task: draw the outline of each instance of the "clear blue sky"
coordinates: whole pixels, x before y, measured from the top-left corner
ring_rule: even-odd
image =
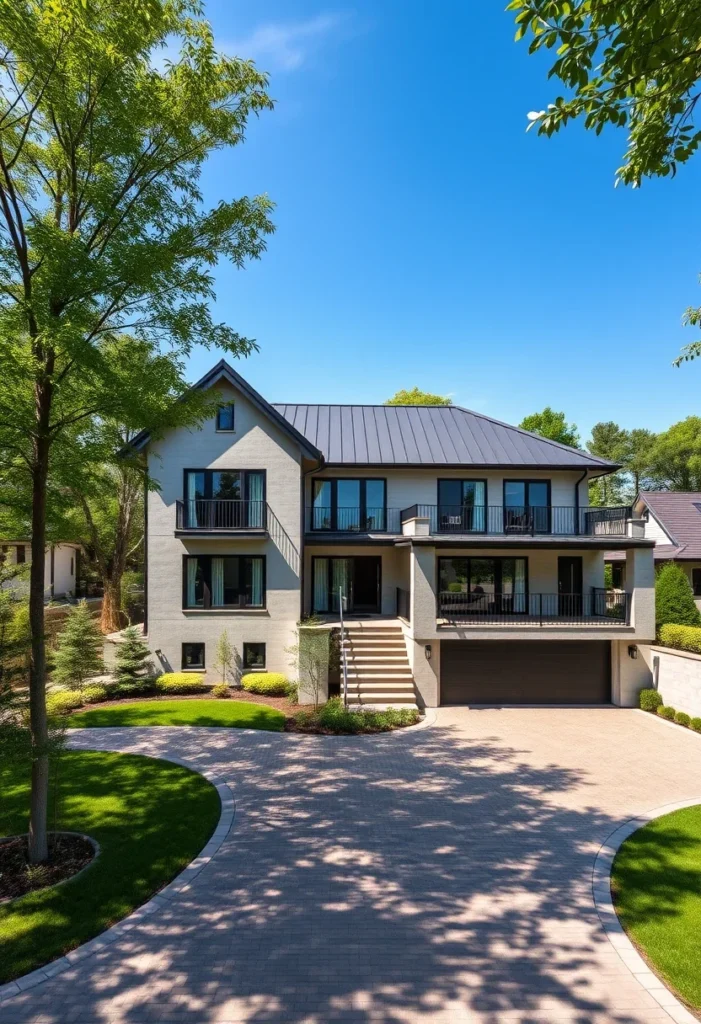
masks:
[[[646,183],[640,191],[612,187],[626,140],[620,131],[596,138],[575,125],[551,141],[525,132],[527,111],[543,107],[557,92],[546,76],[547,64],[513,42],[513,21],[494,0],[357,0],[351,7],[297,0],[209,0],[207,10],[221,48],[255,60],[270,73],[276,109],[252,125],[246,145],[210,160],[203,179],[206,200],[266,192],[276,201],[276,231],[263,258],[242,272],[223,266],[218,272],[217,315],[260,344],[260,352],[236,366],[270,401],[381,402],[400,388],[414,386],[452,396],[454,402],[513,423],[548,404],[565,411],[586,439],[592,423],[605,418],[658,430],[700,409],[701,361],[674,370],[670,364],[680,347],[699,333],[680,325],[687,304],[701,304],[701,216],[698,202],[701,155],[673,180]],[[198,350],[187,369],[193,380],[205,371],[220,354]]]

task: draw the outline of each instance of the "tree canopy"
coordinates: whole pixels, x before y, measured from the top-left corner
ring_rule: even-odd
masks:
[[[541,412],[537,412],[525,417],[520,424],[521,428],[566,445],[577,448],[581,445],[577,428],[575,424],[566,424],[565,412],[558,412],[548,406]]]
[[[452,400],[448,397],[441,396],[419,390],[418,386],[410,390],[403,390],[397,391],[395,395],[387,400],[384,404],[389,406],[394,405],[401,405],[448,406],[452,405]]]

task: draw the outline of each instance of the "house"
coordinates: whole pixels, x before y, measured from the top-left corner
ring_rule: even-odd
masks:
[[[688,577],[698,606],[701,608],[701,492],[640,492],[633,506],[633,516],[644,522],[644,536],[654,541],[653,557],[656,565],[669,561],[678,562]],[[606,560],[612,567],[613,587],[625,587],[626,577],[625,553],[621,551],[607,552]]]
[[[44,583],[45,589],[44,594],[46,602],[68,596],[75,596],[81,547],[78,543],[62,543],[46,545],[46,553]],[[31,561],[31,542],[29,539],[0,541],[0,563],[9,566],[28,566],[25,572],[20,571],[2,585],[4,589],[29,589],[29,565]]]
[[[350,641],[349,694],[363,703],[571,703],[635,703],[630,662],[639,643],[654,639],[653,543],[627,509],[588,509],[588,481],[618,468],[609,462],[459,407],[409,407],[270,404],[223,360],[194,386],[218,390],[219,412],[199,430],[173,429],[158,441],[144,431],[131,443],[147,455],[148,472],[159,485],[147,493],[146,638],[163,670],[205,671],[209,682],[217,681],[215,645],[224,628],[237,648],[242,671],[265,669],[296,675],[290,653],[299,619],[312,614],[336,624],[342,604]],[[604,553],[614,537],[626,560],[627,586],[623,594],[604,589]]]

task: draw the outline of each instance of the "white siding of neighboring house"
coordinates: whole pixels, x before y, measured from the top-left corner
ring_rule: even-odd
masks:
[[[47,545],[45,555],[44,584],[44,596],[47,601],[53,598],[61,598],[70,593],[74,593],[76,585],[76,558],[77,550],[76,546],[65,544],[57,544],[53,546],[54,557],[54,583],[52,592],[51,579],[51,559],[52,545]],[[25,553],[26,575],[21,578],[8,581],[3,585],[5,589],[13,589],[28,592],[29,586],[29,565],[31,561],[31,546],[29,542],[24,542]],[[17,565],[17,548],[18,542],[9,542],[6,560],[8,565]]]
[[[268,670],[291,674],[293,659],[285,650],[294,643],[296,624],[300,616],[300,531],[301,459],[298,445],[238,392],[222,383],[222,401],[235,401],[235,433],[217,433],[214,418],[197,431],[181,428],[152,443],[148,455],[149,475],[160,484],[160,490],[148,494],[148,642],[151,652],[162,651],[155,661],[163,671],[180,671],[182,642],[205,642],[207,682],[216,682],[219,676],[214,667],[217,640],[224,629],[242,656],[244,642],[265,642]],[[267,501],[273,516],[270,539],[248,540],[233,536],[211,539],[192,535],[180,538],[173,536],[176,525],[176,500],[183,499],[184,469],[266,469]],[[182,556],[186,554],[265,554],[267,606],[266,610],[182,610]]]

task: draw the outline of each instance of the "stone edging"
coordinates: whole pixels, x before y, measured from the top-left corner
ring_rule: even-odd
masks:
[[[701,804],[701,796],[695,799],[670,803],[641,814],[625,822],[609,835],[598,851],[592,871],[592,894],[597,913],[607,938],[623,962],[636,979],[676,1024],[698,1024],[698,1018],[691,1013],[657,975],[649,967],[628,937],[615,911],[611,894],[611,871],[615,856],[624,841],[639,829],[654,819],[672,812]]]
[[[638,714],[653,719],[664,726],[671,727],[689,735],[693,735],[701,738],[701,733],[699,733],[689,727],[685,727],[674,721],[667,719],[665,719],[655,713],[644,711],[638,707],[633,709],[629,709],[634,711]],[[701,803],[701,799],[697,802]]]
[[[54,889],[78,878],[94,864],[100,855],[101,851],[100,844],[89,835],[71,830],[61,830],[54,832],[50,830],[48,834],[57,835],[61,835],[76,836],[86,841],[92,846],[94,853],[92,859],[74,874],[55,883],[49,887]],[[15,900],[23,898],[24,895],[30,895],[31,891],[20,896],[0,899],[0,905],[4,907]],[[29,833],[25,833],[16,835],[0,837],[0,845],[13,839],[26,837]],[[0,1000],[2,997],[2,989],[0,986]]]
[[[235,814],[235,800],[231,788],[217,774],[186,760],[169,755],[155,759],[174,763],[194,771],[208,779],[216,787],[221,803],[221,813],[216,828],[199,854],[172,881],[121,921],[63,956],[0,987],[0,1004],[35,986],[64,972],[122,938],[149,916],[161,910],[188,890],[191,884],[216,853],[232,828]]]

